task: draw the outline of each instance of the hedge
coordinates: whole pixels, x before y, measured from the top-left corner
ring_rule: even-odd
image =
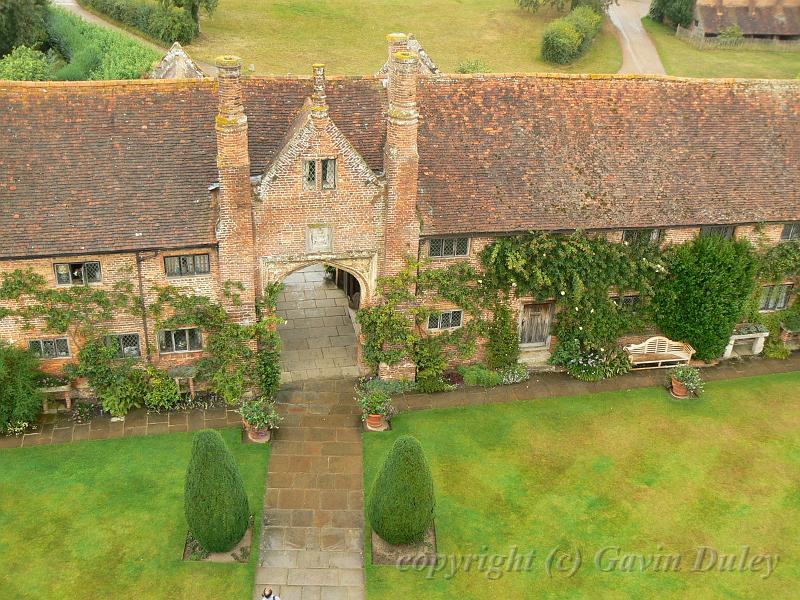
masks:
[[[28,351],[0,342],[0,433],[5,432],[9,426],[14,426],[20,423],[35,423],[42,408],[44,398],[38,390],[42,375],[39,369],[39,361]]]
[[[390,450],[372,488],[369,506],[369,517],[373,530],[384,540],[394,545],[406,544],[421,541],[432,524],[434,515],[434,495],[433,482],[430,468],[419,441],[411,435],[405,435],[398,438]]]
[[[82,0],[87,6],[116,20],[132,27],[153,38],[161,41],[169,45],[176,41],[183,43],[190,43],[197,34],[197,28],[189,12],[184,9],[171,5],[167,6],[145,0]]]
[[[90,80],[137,79],[152,68],[153,64],[160,56],[156,51],[121,33],[86,22],[79,17],[59,8],[51,7],[49,11],[47,26],[51,46],[55,47],[69,63],[53,75],[56,80]]]
[[[249,507],[243,481],[238,466],[219,432],[212,430],[200,430],[193,438],[191,455],[186,474],[184,505],[186,519],[190,532],[207,552],[225,552],[233,548],[242,538],[247,530],[249,518]]]
[[[542,55],[545,60],[558,64],[566,64],[573,61],[584,54],[599,31],[603,21],[603,17],[587,6],[580,6],[573,10],[566,16],[550,23],[544,33],[542,41]]]

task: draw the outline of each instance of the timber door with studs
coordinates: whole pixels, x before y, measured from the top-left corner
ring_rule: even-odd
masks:
[[[547,344],[550,336],[550,328],[552,317],[552,303],[529,303],[523,305],[520,315],[519,334],[519,341],[521,345],[539,345],[543,346]]]

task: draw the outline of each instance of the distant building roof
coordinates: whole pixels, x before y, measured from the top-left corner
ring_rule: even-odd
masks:
[[[716,34],[734,25],[738,26],[745,35],[784,36],[800,36],[800,0],[697,0],[695,9],[696,15],[704,32]]]
[[[181,79],[202,78],[206,75],[182,47],[179,42],[175,42],[170,49],[150,73],[150,79]]]

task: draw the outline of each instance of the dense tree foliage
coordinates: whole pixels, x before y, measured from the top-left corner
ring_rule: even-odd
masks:
[[[649,12],[649,16],[653,19],[660,22],[666,22],[673,25],[680,25],[684,27],[689,27],[692,21],[694,12],[695,0],[652,0]]]
[[[42,375],[40,371],[37,359],[28,351],[12,346],[6,345],[0,342],[0,433],[6,432],[8,426],[20,423],[32,423],[36,421],[43,402],[43,395],[37,391]]]
[[[220,434],[214,430],[203,430],[195,434],[185,482],[185,516],[191,533],[207,552],[223,552],[232,549],[242,538],[247,530],[249,518],[249,507],[243,481],[238,466]]]
[[[41,81],[48,79],[49,69],[49,63],[45,54],[37,50],[29,48],[25,46],[18,46],[8,54],[0,59],[0,80]]]
[[[407,544],[421,541],[433,522],[435,501],[433,483],[430,467],[418,440],[409,434],[398,438],[390,450],[380,471],[373,484],[369,506],[369,514],[372,527],[380,537],[391,544]]]
[[[18,46],[27,46],[31,48],[38,48],[47,41],[47,34],[45,24],[49,0],[0,0],[0,56],[5,55]]]
[[[745,313],[755,285],[758,260],[751,244],[745,240],[728,240],[718,235],[696,237],[692,242],[678,246],[667,253],[668,275],[656,289],[654,299],[654,311],[657,324],[668,338],[689,342],[696,350],[696,358],[707,360],[715,359],[723,353],[735,325]]]

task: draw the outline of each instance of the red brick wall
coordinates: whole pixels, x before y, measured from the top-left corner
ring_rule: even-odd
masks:
[[[218,300],[220,295],[219,263],[216,249],[210,248],[143,252],[138,254],[141,267],[141,279],[145,302],[148,307],[156,301],[156,287],[170,285]],[[99,261],[101,266],[102,281],[89,286],[110,292],[117,283],[128,282],[133,286],[132,295],[137,302],[141,300],[136,252],[112,254],[41,258],[26,260],[0,261],[0,274],[10,272],[16,269],[30,269],[45,278],[49,286],[57,287],[54,269],[56,263],[70,262]],[[143,361],[149,351],[152,362],[159,367],[166,368],[195,361],[201,353],[193,352],[160,355],[158,351],[157,326],[152,318],[147,319],[147,337],[145,333],[145,323],[141,317],[118,311],[114,320],[104,325],[110,333],[124,334],[133,332],[139,335]],[[185,277],[166,277],[164,257],[169,256],[209,253],[210,265],[210,274]],[[0,338],[26,348],[31,340],[64,337],[44,331],[44,322],[35,323],[32,329],[26,330],[20,320],[11,317],[0,320]],[[74,360],[81,345],[81,340],[69,338],[71,359],[42,360],[42,367],[51,372],[59,371],[65,363]],[[4,306],[13,307],[14,303],[4,302]]]

